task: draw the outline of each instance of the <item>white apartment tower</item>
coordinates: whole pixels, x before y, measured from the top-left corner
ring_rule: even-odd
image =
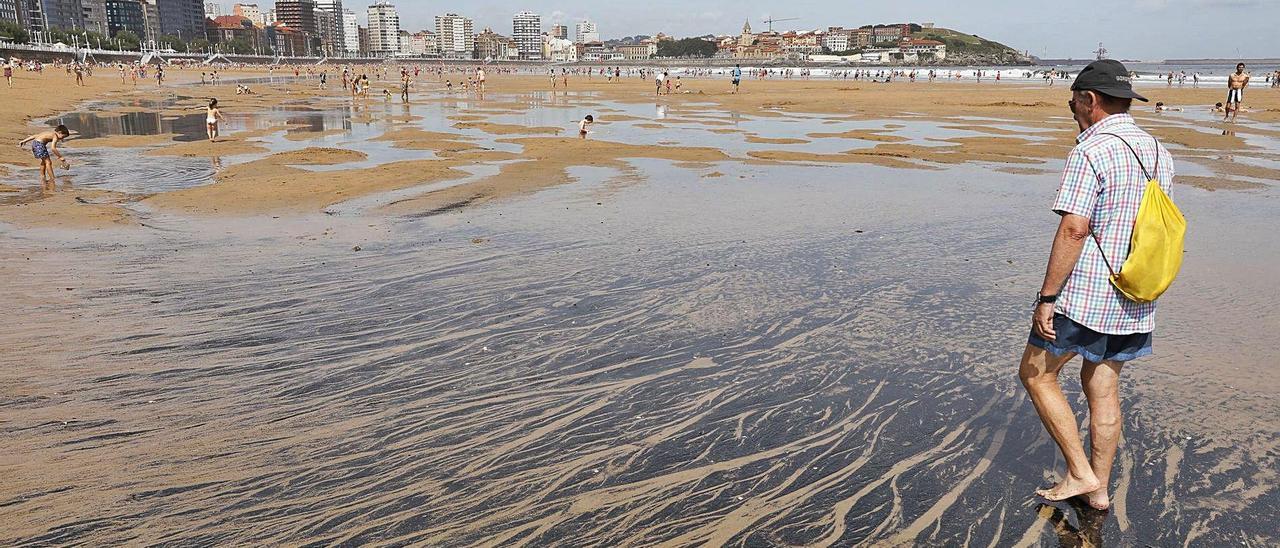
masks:
[[[204,5],[205,16],[208,18],[214,18],[225,15],[220,4],[216,2],[205,2]]]
[[[359,32],[357,16],[351,9],[344,9],[342,15],[343,35],[344,49],[348,55],[355,55],[359,53]]]
[[[581,44],[600,41],[600,35],[596,23],[584,19],[583,21],[579,22],[575,25],[575,43]]]
[[[437,47],[441,57],[448,59],[470,59],[474,58],[475,41],[474,24],[472,20],[453,13],[435,17]]]
[[[525,59],[540,59],[542,55],[541,19],[538,14],[527,11],[522,11],[513,17],[513,40],[516,42],[520,58]]]
[[[395,7],[387,1],[380,1],[368,7],[368,25],[369,55],[376,57],[391,57],[400,52],[400,30],[399,17]]]

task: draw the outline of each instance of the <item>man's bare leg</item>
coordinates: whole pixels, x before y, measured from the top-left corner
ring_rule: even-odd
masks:
[[[1106,510],[1110,507],[1109,492],[1109,479],[1122,428],[1121,413],[1118,385],[1123,363],[1115,362],[1094,363],[1086,360],[1081,371],[1081,379],[1082,387],[1088,401],[1090,425],[1090,461],[1092,470],[1100,482],[1100,488],[1084,496],[1091,507],[1100,510]]]
[[[1098,490],[1100,484],[1085,453],[1074,413],[1061,389],[1058,378],[1061,368],[1074,357],[1074,352],[1058,357],[1041,348],[1028,344],[1020,365],[1019,376],[1027,390],[1042,422],[1059,447],[1065,458],[1068,470],[1065,478],[1052,488],[1037,490],[1035,494],[1052,501],[1059,501]]]

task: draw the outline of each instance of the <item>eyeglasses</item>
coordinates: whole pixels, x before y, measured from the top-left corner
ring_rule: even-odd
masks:
[[[1076,103],[1077,102],[1073,99],[1067,102],[1068,106],[1073,112],[1075,107]]]

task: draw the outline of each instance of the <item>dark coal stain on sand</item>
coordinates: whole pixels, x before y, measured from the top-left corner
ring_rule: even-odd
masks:
[[[9,455],[0,502],[0,536],[4,544],[369,544],[462,546],[779,545],[1002,545],[1056,543],[1084,531],[1115,544],[1275,544],[1275,438],[1254,438],[1251,446],[1174,437],[1132,412],[1117,469],[1117,508],[1102,520],[1075,521],[1071,507],[1043,508],[1029,493],[1045,483],[1055,453],[1014,379],[1012,368],[1027,309],[1017,290],[1036,274],[1006,268],[1032,238],[1008,234],[1007,217],[968,215],[982,197],[921,218],[885,211],[887,221],[860,220],[871,232],[851,237],[844,223],[807,221],[802,238],[744,214],[719,233],[699,222],[662,226],[660,207],[616,207],[633,222],[667,231],[592,233],[594,205],[577,207],[562,222],[581,225],[583,237],[510,228],[484,213],[451,212],[475,224],[441,228],[440,216],[407,222],[377,248],[351,253],[351,245],[299,247],[288,241],[229,246],[195,237],[172,244],[177,256],[157,262],[159,242],[41,260],[52,276],[100,276],[113,291],[87,290],[92,302],[64,296],[77,318],[34,309],[26,330],[10,333],[38,375],[4,374],[1,433]],[[536,199],[505,210],[533,217],[564,214]],[[470,241],[504,232],[484,247]],[[48,339],[59,328],[77,339]]]

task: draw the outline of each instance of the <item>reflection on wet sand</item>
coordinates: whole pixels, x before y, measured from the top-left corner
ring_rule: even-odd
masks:
[[[1058,538],[1058,545],[1062,548],[1100,548],[1104,547],[1103,526],[1108,516],[1107,512],[1097,510],[1075,499],[1070,499],[1066,504],[1073,510],[1077,525],[1073,525],[1064,511],[1057,507],[1046,504],[1038,505],[1037,512],[1039,516],[1049,522]]]

